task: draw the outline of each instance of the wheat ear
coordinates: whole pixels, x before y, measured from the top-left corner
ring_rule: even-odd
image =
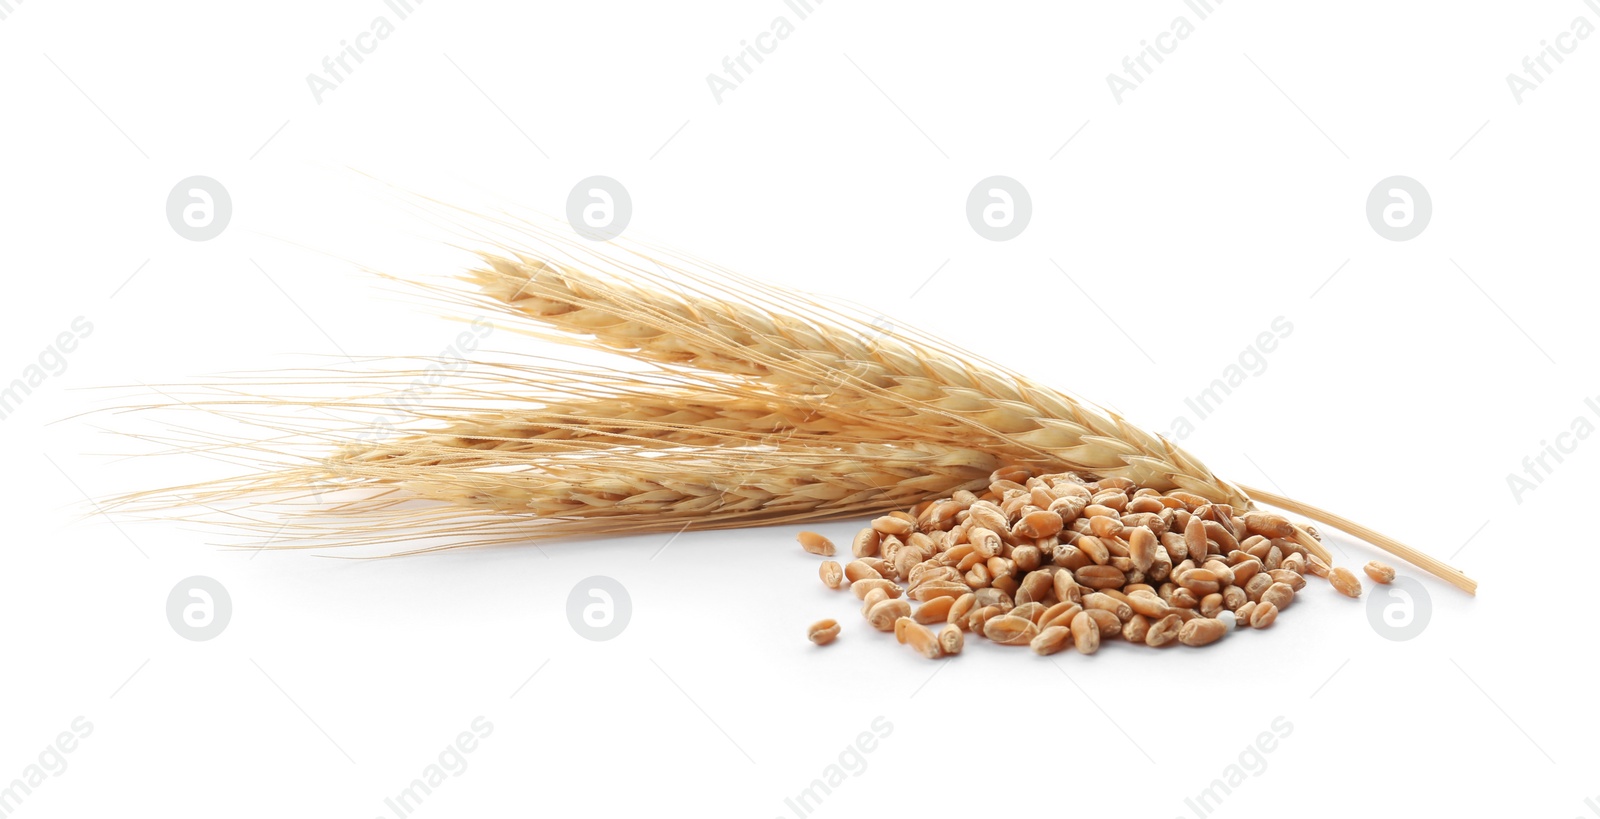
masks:
[[[882,330],[807,297],[770,290],[761,298],[777,305],[772,308],[718,298],[713,293],[737,290],[738,282],[720,287],[720,280],[698,281],[703,296],[672,292],[665,276],[651,274],[640,264],[623,269],[633,280],[625,283],[568,266],[534,259],[488,256],[485,265],[467,274],[485,296],[515,314],[560,332],[557,339],[662,364],[750,377],[747,387],[783,401],[810,394],[824,399],[830,415],[890,430],[911,439],[957,442],[985,449],[1006,460],[1126,478],[1157,489],[1182,488],[1213,500],[1248,508],[1248,498],[1175,444],[1142,430],[1111,412],[956,350],[935,339]]]

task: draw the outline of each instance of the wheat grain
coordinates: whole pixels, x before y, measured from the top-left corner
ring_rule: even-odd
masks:
[[[957,623],[951,623],[941,629],[938,636],[940,647],[946,656],[960,654],[964,646],[964,638],[963,631]]]
[[[824,619],[814,623],[808,627],[807,632],[808,639],[818,645],[825,645],[831,642],[837,637],[841,630],[839,625],[834,619]]]
[[[1337,567],[1332,569],[1328,578],[1331,585],[1343,595],[1354,598],[1360,597],[1363,589],[1359,580],[1349,569],[1343,567]]]
[[[805,551],[812,554],[822,556],[832,556],[835,552],[835,548],[831,540],[815,532],[809,531],[801,531],[797,536],[797,540]]]

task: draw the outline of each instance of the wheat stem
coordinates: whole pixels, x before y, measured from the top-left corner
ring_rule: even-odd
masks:
[[[1348,533],[1360,539],[1415,565],[1472,595],[1476,594],[1477,583],[1459,570],[1427,554],[1355,522],[1314,506],[1264,490],[1246,487],[1245,491],[1255,499]],[[1297,532],[1297,540],[1308,547],[1317,541],[1302,529]]]

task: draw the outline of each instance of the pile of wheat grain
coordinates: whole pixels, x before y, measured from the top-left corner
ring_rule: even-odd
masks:
[[[1349,569],[1330,567],[1330,554],[1315,541],[1301,542],[1289,520],[1272,513],[1243,512],[1182,490],[1157,491],[1118,477],[1087,477],[1070,472],[1035,475],[1023,467],[996,470],[982,495],[966,490],[875,519],[853,539],[851,563],[823,562],[819,574],[829,588],[849,587],[862,602],[861,612],[874,629],[889,632],[929,659],[959,653],[968,632],[1004,645],[1027,645],[1040,655],[1056,654],[1070,643],[1082,654],[1094,654],[1102,640],[1120,639],[1149,646],[1211,644],[1236,627],[1269,628],[1306,585],[1306,575],[1325,579],[1343,596],[1360,597],[1362,584]],[[809,530],[797,538],[808,553],[830,556],[835,548],[827,539]],[[807,635],[820,645],[833,641],[842,629],[829,618],[812,625]],[[1366,571],[1377,582],[1390,582],[1394,570],[1375,562]]]

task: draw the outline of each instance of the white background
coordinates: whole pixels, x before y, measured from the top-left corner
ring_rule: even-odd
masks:
[[[894,729],[816,812],[1071,810],[1174,817],[1280,715],[1294,728],[1217,813],[1588,816],[1600,793],[1594,744],[1592,611],[1583,580],[1598,443],[1586,441],[1519,503],[1506,480],[1581,415],[1597,425],[1593,250],[1600,37],[1588,37],[1518,104],[1505,77],[1591,8],[1573,0],[1516,4],[1274,4],[1229,0],[1118,104],[1105,78],[1189,8],[1181,4],[824,4],[718,105],[705,78],[788,7],[778,1],[696,5],[426,2],[319,104],[305,78],[388,7],[377,1],[255,4],[14,1],[0,29],[0,266],[6,273],[0,379],[16,378],[79,315],[94,331],[1,427],[8,536],[1,558],[0,786],[20,775],[81,714],[94,730],[17,809],[17,815],[375,816],[481,714],[495,728],[417,815],[793,815],[786,805],[881,715]],[[189,460],[117,459],[138,419],[74,414],[109,403],[99,388],[307,363],[306,356],[436,354],[459,329],[385,296],[360,266],[443,277],[463,261],[384,184],[464,204],[561,214],[573,183],[595,173],[622,180],[635,203],[629,230],[766,280],[850,298],[1118,410],[1160,432],[1279,315],[1295,330],[1184,443],[1220,474],[1326,505],[1459,565],[1483,583],[1476,600],[1429,579],[1430,626],[1409,643],[1384,640],[1365,611],[1317,582],[1271,631],[1234,635],[1212,649],[1155,652],[1112,643],[1097,656],[1048,659],[987,645],[935,666],[867,628],[850,596],[825,590],[789,528],[493,550],[374,562],[331,561],[306,552],[226,552],[203,526],[107,523],[84,500],[195,477]],[[967,225],[963,204],[979,178],[1011,175],[1031,191],[1033,222],[1015,241],[989,242]],[[231,192],[234,220],[218,239],[191,243],[168,226],[163,205],[177,180],[211,175]],[[165,619],[167,592],[190,575],[213,576],[231,592],[233,621],[209,643],[180,639]],[[613,576],[630,590],[634,617],[618,639],[590,643],[567,625],[566,595],[590,575]],[[1432,194],[1433,220],[1417,239],[1388,242],[1367,223],[1364,202],[1378,179],[1414,177]],[[827,615],[845,624],[839,643],[819,650],[802,639],[805,624]],[[1377,553],[1341,539],[1353,567]],[[857,523],[822,527],[844,541]]]

